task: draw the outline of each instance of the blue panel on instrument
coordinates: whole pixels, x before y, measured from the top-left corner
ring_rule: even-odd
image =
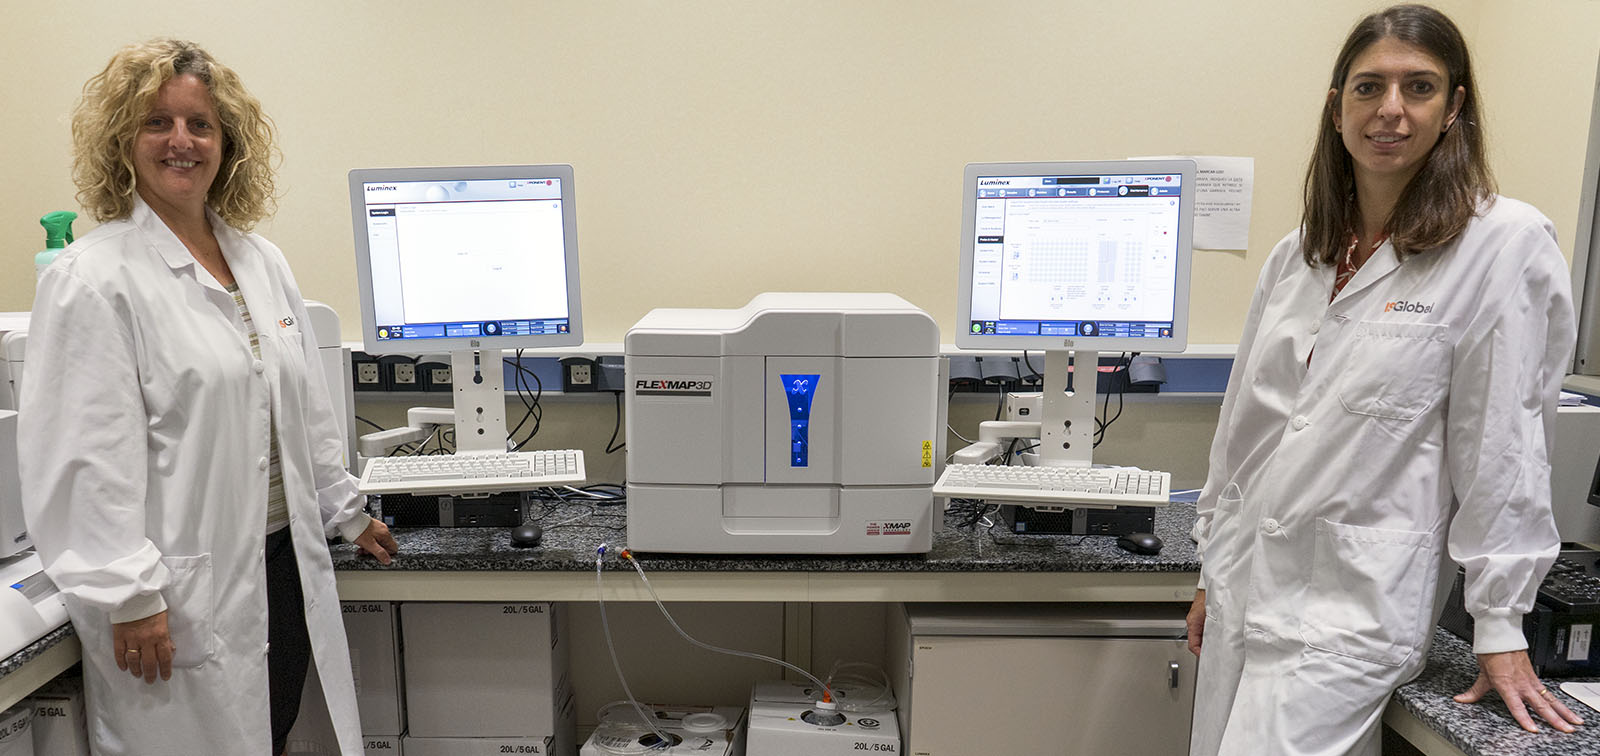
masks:
[[[809,462],[809,423],[812,404],[820,374],[780,374],[788,403],[791,431],[791,442],[790,461],[791,467],[807,467]]]

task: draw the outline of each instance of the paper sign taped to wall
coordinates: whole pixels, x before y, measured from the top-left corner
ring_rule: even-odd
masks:
[[[1189,159],[1197,163],[1197,180],[1193,234],[1193,247],[1197,249],[1220,250],[1247,250],[1253,188],[1253,157],[1195,156],[1150,156],[1136,159]]]

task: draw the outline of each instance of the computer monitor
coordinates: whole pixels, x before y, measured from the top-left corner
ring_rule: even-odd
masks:
[[[1189,286],[1196,166],[1189,159],[969,164],[964,173],[956,345],[965,349],[1044,350],[1046,363],[1040,451],[1040,463],[1081,467],[1091,464],[1095,379],[1069,382],[1069,364],[1080,364],[1093,375],[1100,352],[1181,352],[1187,347]]]
[[[500,350],[581,345],[582,339],[573,171],[569,165],[357,169],[348,173],[365,351],[373,355],[451,352],[458,451],[505,451],[504,378]]]
[[[1598,461],[1587,498],[1588,504],[1600,507],[1600,463]]]

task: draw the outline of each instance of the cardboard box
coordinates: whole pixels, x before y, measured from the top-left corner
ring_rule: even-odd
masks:
[[[313,756],[336,755],[340,753],[336,740],[330,729],[313,732],[307,730],[298,720],[286,744],[286,749],[289,756]],[[362,740],[363,753],[367,756],[403,756],[403,736],[371,736],[363,735]]]
[[[31,724],[33,709],[29,701],[25,699],[10,708],[0,712],[0,756],[35,756],[31,731]]]
[[[363,735],[363,747],[365,756],[403,756],[403,737],[399,735],[389,736],[377,736]]]
[[[562,696],[568,686],[568,648],[564,613],[552,603],[404,603],[399,613],[406,658],[403,671],[408,732],[412,739],[509,737],[514,738],[541,738],[557,732]]]
[[[402,658],[396,604],[388,602],[342,602],[341,607],[348,641],[362,734],[397,737],[405,730],[405,703],[401,672]]]
[[[311,664],[305,681],[295,722],[286,740],[286,751],[289,756],[320,756],[341,754],[337,737],[328,712],[326,699],[322,690],[320,679],[314,664]]]
[[[862,753],[901,753],[900,732],[891,697],[879,711],[837,711],[838,721],[817,720],[813,686],[809,682],[771,681],[755,683],[749,713],[746,746],[749,753],[761,756],[849,756]],[[878,700],[878,696],[869,694],[857,696],[853,692],[837,686],[833,689],[842,702],[855,698],[863,701]]]
[[[460,738],[416,738],[408,736],[403,738],[404,750],[408,756],[503,756],[507,754],[516,754],[520,756],[565,756],[557,749],[552,736],[540,737]]]
[[[532,736],[484,737],[419,737],[407,736],[403,738],[404,756],[503,756],[508,753],[522,756],[572,756],[575,752],[575,702],[570,690],[563,690],[563,703],[555,716],[555,728],[552,734]]]
[[[84,705],[84,694],[81,677],[61,677],[36,690],[31,699],[34,709],[32,728],[35,756],[90,756]]]

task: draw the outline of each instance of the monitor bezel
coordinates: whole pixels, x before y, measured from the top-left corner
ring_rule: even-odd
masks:
[[[416,355],[467,350],[499,349],[504,350],[577,346],[584,342],[577,244],[575,189],[572,166],[567,164],[542,165],[448,166],[359,169],[349,171],[348,181],[360,303],[363,349],[370,355]],[[425,338],[379,340],[377,336],[364,187],[367,183],[384,182],[502,180],[507,179],[558,179],[560,186],[568,311],[568,333],[544,334]]]
[[[962,349],[1077,351],[1176,353],[1184,351],[1188,344],[1190,283],[1196,168],[1195,161],[1184,159],[1121,160],[973,163],[966,166],[964,176],[955,344]],[[985,177],[1098,175],[1131,173],[1168,173],[1181,175],[1173,328],[1171,338],[1095,337],[1066,338],[1046,335],[976,334],[970,331],[978,180]]]
[[[1600,507],[1600,459],[1597,462],[1587,499],[1589,504],[1595,506]]]

